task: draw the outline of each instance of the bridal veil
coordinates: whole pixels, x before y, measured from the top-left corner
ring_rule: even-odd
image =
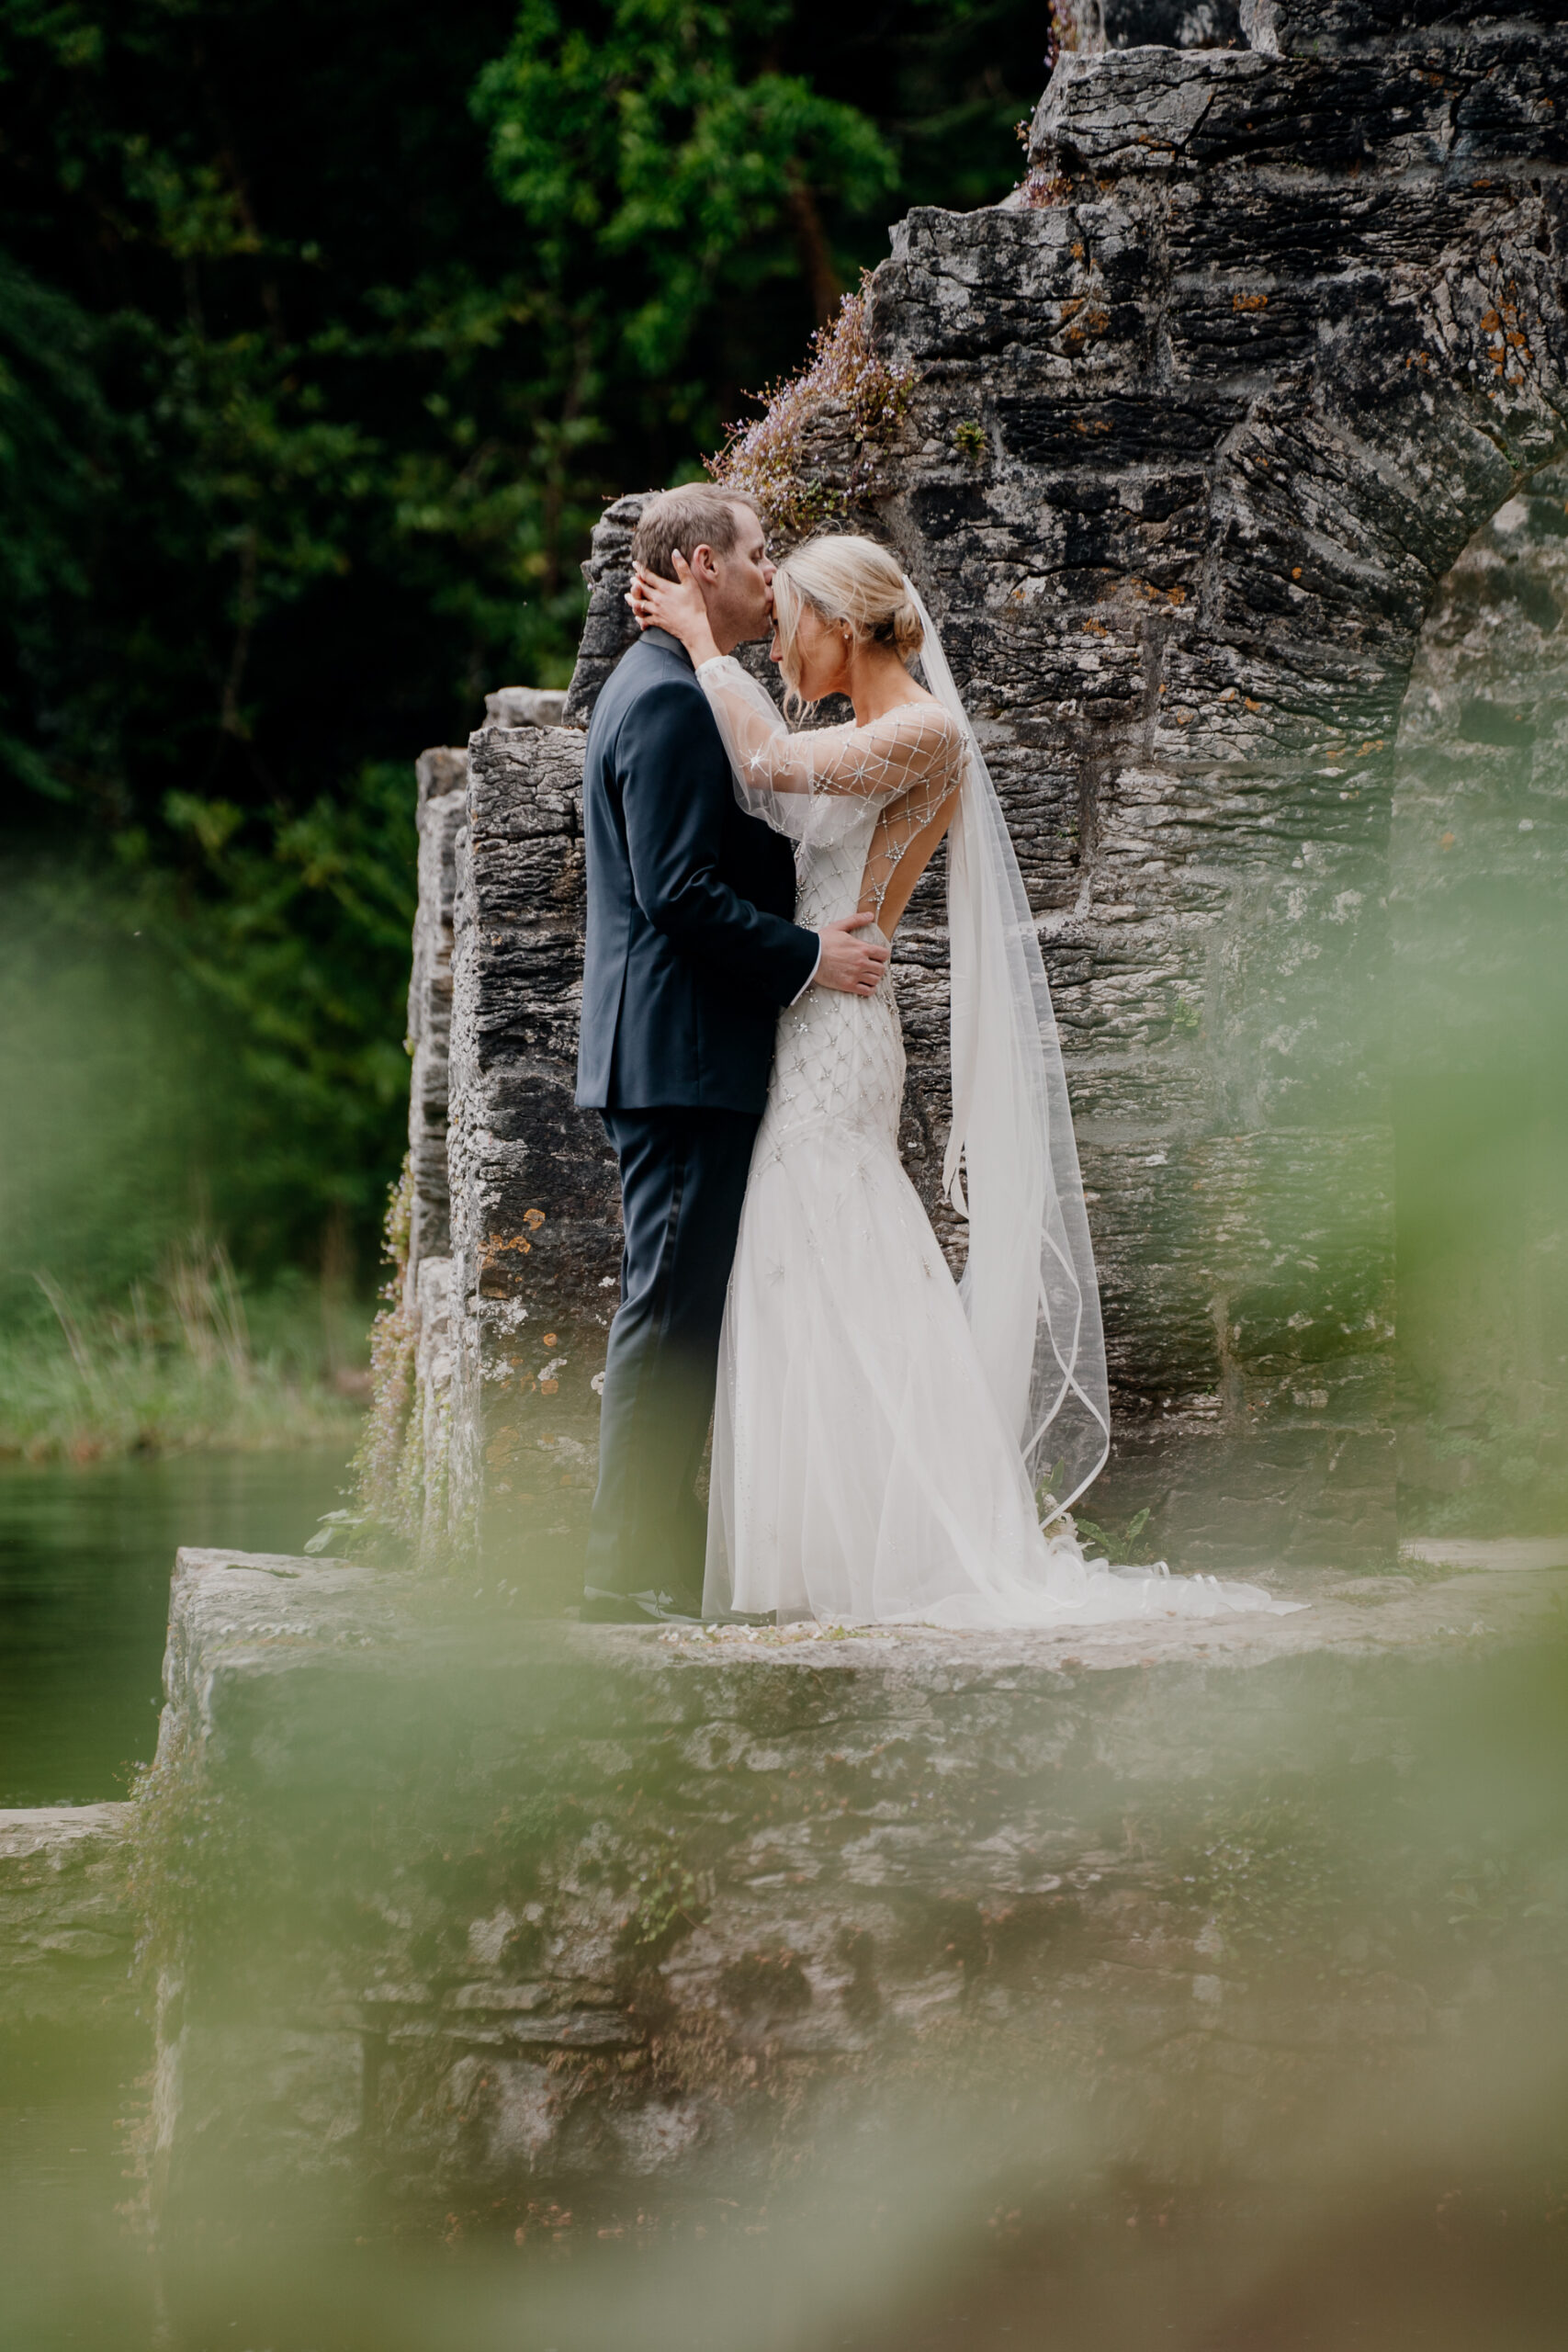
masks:
[[[1059,1040],[1036,928],[998,793],[924,601],[911,582],[908,588],[925,631],[920,661],[928,688],[961,729],[968,760],[948,837],[947,891],[951,971],[951,1046],[953,1118],[943,1167],[943,1187],[968,1226],[968,1255],[959,1289],[979,1354],[1006,1425],[1016,1433],[1032,1485],[1046,1487],[1065,1510],[1090,1486],[1108,1457],[1110,1436],[1108,1377],[1095,1267]]]

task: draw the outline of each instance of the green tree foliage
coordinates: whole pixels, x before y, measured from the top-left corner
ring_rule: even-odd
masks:
[[[911,200],[994,200],[1016,175],[1012,125],[1039,89],[1043,18],[1019,0],[916,0],[845,14],[807,0],[461,0],[440,12],[378,0],[0,0],[0,773],[6,782],[12,904],[25,900],[32,981],[58,956],[189,1008],[167,1050],[209,1058],[180,1083],[208,1104],[200,1159],[209,1212],[248,1263],[297,1254],[333,1214],[368,1228],[400,1148],[400,1009],[412,886],[410,759],[428,742],[464,740],[491,685],[568,676],[582,604],[577,566],[601,501],[632,486],[694,476],[751,389],[795,364],[840,289],[886,250],[886,223]],[[191,1213],[159,1177],[172,1229]]]
[[[796,279],[804,259],[812,292],[829,301],[838,281],[821,216],[825,203],[851,218],[865,215],[895,185],[897,164],[890,147],[858,107],[817,96],[807,77],[753,66],[771,53],[790,13],[775,0],[720,7],[699,0],[612,0],[591,27],[569,19],[555,0],[525,0],[509,50],[479,77],[474,112],[489,129],[494,181],[535,232],[536,266],[585,369],[633,401],[649,438],[683,439],[677,463],[717,430],[713,399],[720,368],[746,364],[759,330],[747,317],[761,298]]]

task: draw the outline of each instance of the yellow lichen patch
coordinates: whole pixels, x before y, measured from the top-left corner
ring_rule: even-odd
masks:
[[[1269,296],[1261,293],[1247,294],[1238,292],[1233,295],[1233,311],[1238,312],[1255,312],[1268,307]]]
[[[1152,603],[1165,603],[1176,608],[1186,603],[1187,590],[1179,584],[1165,591],[1134,575],[1126,582],[1130,592]]]

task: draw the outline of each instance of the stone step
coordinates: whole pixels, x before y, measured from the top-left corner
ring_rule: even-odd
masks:
[[[858,1634],[599,1627],[536,1620],[367,1567],[206,1551],[179,1555],[148,1883],[170,1856],[171,1905],[162,1922],[158,2194],[174,2227],[288,2181],[313,2201],[381,2191],[445,2210],[629,2179],[683,2193],[764,2179],[829,2127],[930,2082],[1013,2074],[1099,2087],[1140,2162],[1190,2178],[1224,2158],[1280,2177],[1318,2102],[1393,2084],[1455,2032],[1480,1995],[1467,1886],[1496,1881],[1491,1824],[1455,1806],[1473,1747],[1520,1715],[1568,1571],[1416,1568],[1371,1577],[1301,1572],[1273,1582],[1312,1605],[1297,1613],[978,1635],[907,1627]],[[1561,1934],[1561,1890],[1529,1869],[1485,1896],[1493,1987],[1506,1931],[1540,1951]]]
[[[0,1811],[0,2030],[36,2025],[96,2027],[122,2025],[135,2013],[130,1973],[135,1928],[126,1884],[126,1860],[134,1807],[125,1802]]]

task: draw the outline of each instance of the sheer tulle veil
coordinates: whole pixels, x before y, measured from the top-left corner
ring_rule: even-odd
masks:
[[[928,688],[962,729],[969,759],[948,839],[947,888],[951,967],[951,1045],[953,1115],[943,1170],[944,1187],[968,1226],[968,1256],[960,1291],[976,1344],[1006,1424],[1016,1431],[1032,1484],[1047,1487],[1064,1510],[1083,1494],[1108,1457],[1110,1426],[1108,1379],[1096,1273],[1058,1035],[1037,932],[998,797],[924,599],[908,583],[925,634],[919,659]]]

